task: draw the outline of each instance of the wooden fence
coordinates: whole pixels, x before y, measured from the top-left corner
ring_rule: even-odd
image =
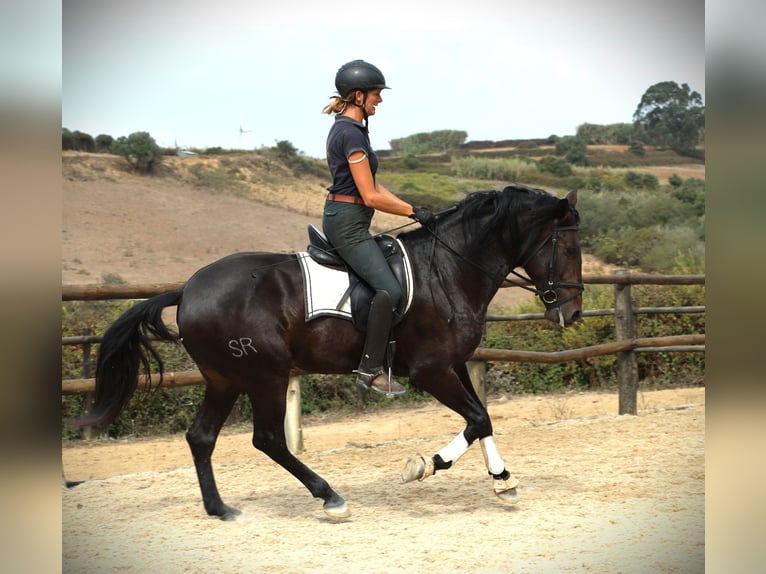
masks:
[[[478,348],[472,356],[469,368],[474,385],[482,401],[486,402],[483,375],[486,371],[486,363],[491,361],[557,363],[583,359],[616,353],[619,396],[618,414],[637,414],[638,371],[636,357],[636,352],[704,352],[705,334],[693,334],[648,338],[636,338],[636,315],[644,314],[705,313],[705,306],[677,307],[636,307],[631,296],[631,285],[705,285],[705,275],[660,275],[619,272],[613,275],[584,275],[583,282],[587,284],[611,284],[615,286],[615,308],[583,311],[583,317],[612,315],[614,317],[616,341],[576,349],[548,352]],[[180,287],[182,283],[123,285],[75,285],[62,287],[62,301],[77,301],[143,299]],[[302,451],[302,437],[300,427],[300,386],[297,377],[292,377],[288,391],[288,410],[285,426],[292,452]],[[197,370],[175,373],[165,373],[162,383],[162,387],[175,387],[204,384],[204,380]],[[95,380],[86,375],[84,379],[62,380],[62,394],[88,393],[95,389]],[[100,342],[101,337],[93,335],[62,338],[63,345],[82,345],[86,354],[91,344]],[[487,321],[514,321],[543,319],[543,313],[487,317]],[[138,388],[146,387],[148,383],[142,378]]]

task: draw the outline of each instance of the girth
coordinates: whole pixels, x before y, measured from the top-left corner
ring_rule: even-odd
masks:
[[[309,243],[307,250],[310,257],[319,264],[338,269],[346,270],[349,276],[349,287],[341,303],[349,296],[353,323],[360,331],[365,331],[371,302],[375,294],[375,290],[355,273],[340,257],[321,230],[309,223],[308,227]],[[402,295],[394,317],[394,325],[401,321],[407,309],[407,303],[410,297],[409,286],[405,269],[404,256],[399,244],[393,237],[386,235],[378,235],[373,237],[381,250],[402,290]]]

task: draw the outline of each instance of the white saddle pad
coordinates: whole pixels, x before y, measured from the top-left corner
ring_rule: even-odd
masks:
[[[319,264],[311,258],[307,252],[296,252],[300,264],[303,277],[306,317],[306,322],[321,316],[332,316],[351,319],[351,311],[350,298],[347,292],[349,285],[349,277],[346,271],[327,267]],[[407,299],[404,313],[408,312],[413,298],[413,284],[411,264],[408,254],[399,240],[395,239],[403,255],[405,280],[407,284]]]

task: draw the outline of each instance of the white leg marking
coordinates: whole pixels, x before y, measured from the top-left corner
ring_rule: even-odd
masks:
[[[480,443],[488,471],[492,474],[495,475],[502,473],[505,468],[505,464],[498,451],[494,439],[492,435],[480,439]]]
[[[469,445],[464,436],[462,430],[449,444],[436,453],[441,457],[444,462],[456,462],[468,449]]]

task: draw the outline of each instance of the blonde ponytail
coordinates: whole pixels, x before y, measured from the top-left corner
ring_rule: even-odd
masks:
[[[354,90],[345,97],[337,96],[331,96],[331,102],[322,109],[322,113],[327,114],[338,114],[344,112],[350,102],[354,101]]]

